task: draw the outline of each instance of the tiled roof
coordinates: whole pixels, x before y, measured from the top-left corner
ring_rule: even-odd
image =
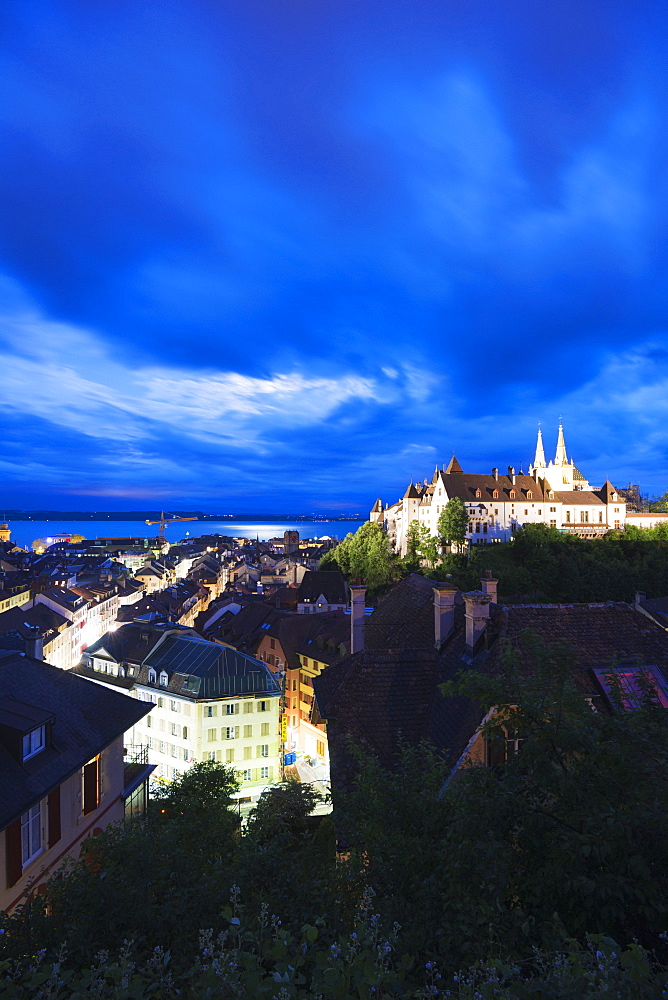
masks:
[[[0,742],[0,830],[4,828],[133,726],[149,710],[151,706],[57,668],[18,653],[10,653],[0,657],[0,706],[4,699],[14,699],[46,710],[54,716],[52,745],[27,762],[20,762]]]
[[[307,570],[297,591],[297,602],[315,602],[321,595],[325,597],[328,603],[337,604],[347,604],[347,587],[342,573],[338,570],[329,571]]]
[[[365,621],[365,648],[370,649],[428,648],[433,647],[435,634],[434,627],[433,589],[435,585],[432,581],[418,574],[410,574],[393,588],[380,602],[375,611]]]
[[[511,477],[507,475],[499,475],[497,480],[493,474],[452,474],[442,473],[441,478],[449,498],[457,497],[468,503],[481,501],[493,503],[495,500],[508,502],[528,500],[544,502],[547,498],[547,486],[544,480],[536,481],[533,477],[517,473],[514,484]],[[482,493],[481,497],[476,496],[477,489]],[[510,496],[511,492],[516,493],[514,498]],[[493,497],[496,490],[498,497]],[[533,494],[528,498],[527,493]]]
[[[565,504],[582,505],[603,505],[604,502],[599,495],[591,491],[581,490],[576,490],[572,491],[555,491],[555,498]]]

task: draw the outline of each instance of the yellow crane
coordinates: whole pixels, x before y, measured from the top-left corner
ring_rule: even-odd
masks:
[[[168,524],[184,521],[197,521],[200,519],[196,517],[172,517],[165,518],[165,514],[162,510],[160,520],[145,520],[147,525],[159,524],[159,536],[164,539],[165,535],[165,526]]]

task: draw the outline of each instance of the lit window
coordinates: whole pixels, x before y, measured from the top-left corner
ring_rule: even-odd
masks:
[[[226,704],[226,714],[231,715],[238,714],[239,708],[238,702],[237,704]]]
[[[21,837],[22,865],[24,869],[42,851],[42,831],[41,802],[21,816]]]
[[[164,687],[168,686],[168,674],[164,671],[163,670],[160,674],[160,678],[159,682],[161,687],[162,686]]]
[[[43,725],[23,736],[22,741],[22,759],[25,761],[38,753],[46,747],[46,727]]]
[[[226,736],[225,738],[229,740],[235,738],[235,733],[236,727],[230,726],[225,729]]]

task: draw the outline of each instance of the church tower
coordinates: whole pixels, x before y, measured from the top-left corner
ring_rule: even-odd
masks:
[[[538,433],[536,451],[534,462],[529,471],[533,475],[546,480],[552,490],[557,491],[589,490],[590,485],[571,460],[568,459],[562,422],[560,420],[559,424],[555,458],[550,463],[546,463],[541,430],[539,426]]]

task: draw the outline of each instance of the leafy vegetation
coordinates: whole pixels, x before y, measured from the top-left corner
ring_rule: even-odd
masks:
[[[447,766],[426,746],[406,748],[397,773],[388,774],[370,757],[360,758],[358,783],[343,801],[345,855],[335,858],[330,817],[314,823],[307,817],[317,797],[310,789],[290,782],[267,791],[242,833],[232,803],[233,773],[220,764],[197,765],[163,794],[146,822],[109,830],[92,840],[87,855],[50,883],[48,893],[3,922],[0,949],[0,998],[265,997],[269,1000],[346,1000],[359,997],[458,998],[647,998],[664,996],[668,897],[668,730],[650,687],[638,712],[593,713],[574,681],[567,648],[548,647],[526,634],[524,667],[508,649],[499,677],[466,671],[445,690],[497,709],[486,724],[484,737],[501,750],[494,768],[470,767],[451,780]]]
[[[460,546],[465,542],[468,525],[468,514],[464,501],[457,497],[453,497],[447,502],[438,518],[438,528],[439,536],[443,542],[453,545]]]
[[[396,560],[391,550],[387,534],[381,526],[373,522],[366,522],[354,534],[350,532],[341,543],[325,555],[320,563],[320,570],[338,568],[351,581],[359,579],[372,591],[378,591],[396,577]]]

